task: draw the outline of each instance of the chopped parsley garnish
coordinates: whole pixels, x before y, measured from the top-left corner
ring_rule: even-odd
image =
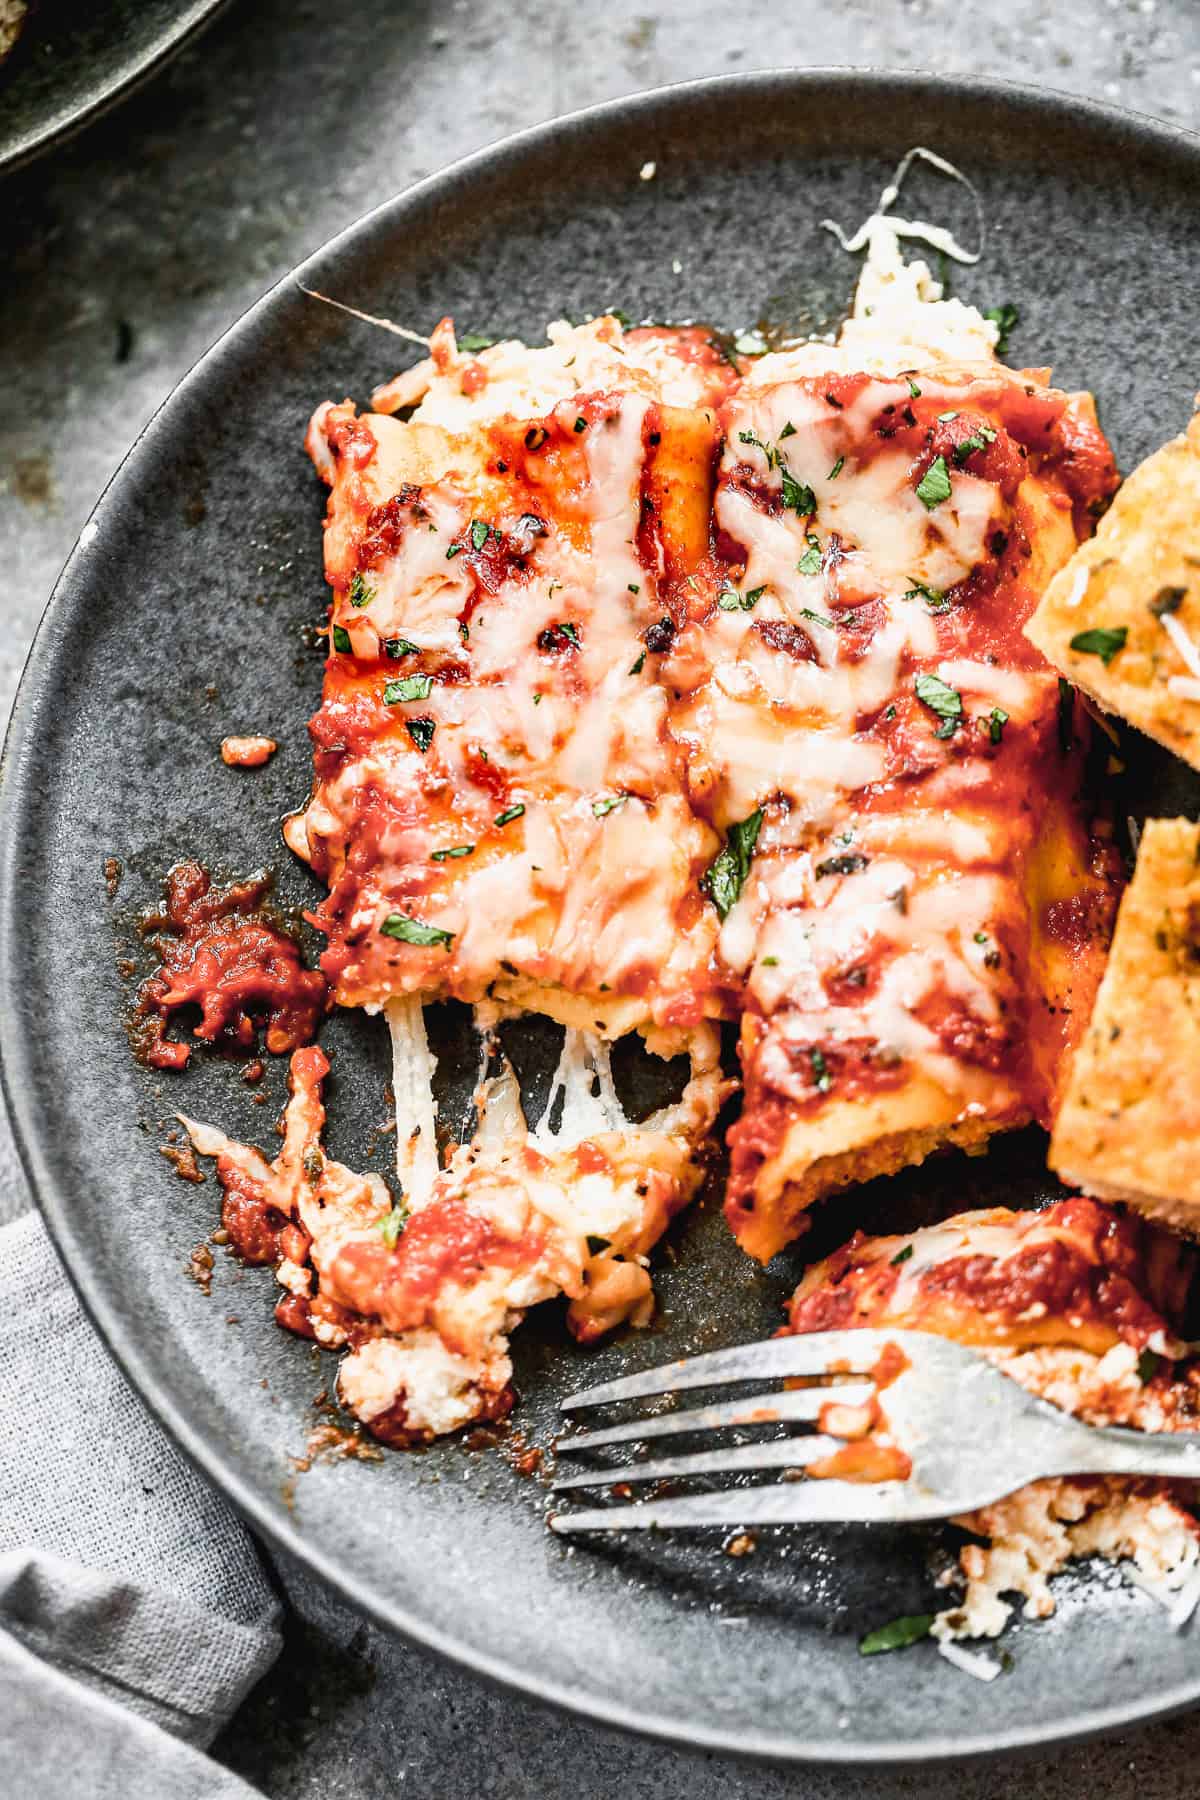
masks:
[[[576,418],[574,425],[574,432],[581,433],[587,429],[587,418],[581,415]]]
[[[785,507],[801,516],[810,516],[816,512],[816,502],[812,487],[797,481],[786,468],[782,468],[781,473],[783,502]]]
[[[1059,749],[1062,754],[1067,754],[1071,748],[1073,740],[1074,690],[1071,684],[1061,675],[1058,680],[1057,721]]]
[[[623,806],[629,797],[626,793],[611,797],[606,797],[594,802],[592,808],[593,814],[598,818],[604,817],[615,809]]]
[[[812,533],[807,533],[806,538],[806,549],[797,566],[798,572],[808,576],[816,575],[821,572],[822,562],[822,554],[819,539]]]
[[[1149,610],[1157,618],[1161,618],[1165,615],[1175,613],[1181,605],[1188,591],[1186,587],[1163,586],[1149,603]]]
[[[436,725],[433,719],[426,717],[418,717],[405,721],[406,730],[417,749],[423,754],[427,753],[435,735]]]
[[[478,333],[467,333],[456,339],[458,350],[470,353],[475,353],[492,346],[497,340],[490,336]]]
[[[743,821],[731,825],[726,835],[726,843],[702,879],[702,885],[710,895],[720,918],[724,920],[736,902],[747,877],[764,816],[759,807]]]
[[[774,469],[780,461],[778,450],[770,447],[752,431],[743,430],[738,432],[739,442],[757,447],[761,451],[767,463],[768,469]]]
[[[640,592],[640,585],[635,583],[629,583],[627,589],[632,595],[638,595]]]
[[[898,1266],[911,1259],[913,1252],[913,1246],[911,1243],[906,1245],[891,1259],[890,1266]]]
[[[451,544],[446,552],[446,560],[451,560],[458,556],[464,548],[464,544],[456,542]]]
[[[402,1200],[395,1203],[388,1215],[379,1222],[378,1229],[387,1248],[393,1250],[410,1217],[410,1209],[406,1201]]]
[[[427,699],[432,690],[434,678],[427,674],[415,674],[390,680],[385,686],[383,696],[385,704],[392,705]]]
[[[818,1091],[824,1093],[829,1091],[833,1084],[833,1078],[829,1071],[825,1057],[820,1049],[815,1047],[810,1050],[810,1060],[814,1084]]]
[[[785,425],[779,435],[779,441],[783,441],[791,436],[796,434],[796,428],[789,420]]]
[[[335,624],[332,628],[332,643],[335,651],[348,654],[352,652],[351,640],[347,631],[342,626]]]
[[[1127,627],[1121,626],[1114,628],[1092,628],[1076,634],[1070,639],[1069,648],[1076,652],[1098,656],[1106,668],[1125,645],[1128,633]]]
[[[981,930],[974,932],[974,942],[979,945],[985,945],[990,941],[988,933]]]
[[[1009,335],[1019,322],[1019,310],[1014,303],[1004,303],[1003,305],[984,310],[983,317],[998,327],[998,335],[995,347],[997,356],[1003,357],[1007,353]]]
[[[493,529],[487,522],[476,519],[471,522],[470,533],[473,547],[476,551],[480,551],[484,548]]]
[[[1162,1358],[1156,1353],[1149,1349],[1143,1349],[1138,1356],[1136,1371],[1140,1382],[1144,1385],[1152,1380],[1161,1366]]]
[[[730,611],[744,610],[752,611],[766,590],[762,585],[743,594],[731,587],[723,588],[718,597],[718,606],[721,610]]]
[[[923,599],[931,611],[939,614],[951,610],[952,603],[947,597],[944,591],[921,582],[910,576],[913,586],[902,595],[905,600]]]
[[[836,625],[834,620],[809,609],[802,609],[799,616],[806,621],[830,629],[836,629]]]
[[[932,710],[943,721],[934,735],[947,739],[958,727],[962,719],[962,701],[960,693],[936,676],[922,671],[915,676],[914,690],[918,699]]]
[[[420,647],[408,640],[401,638],[389,638],[384,641],[384,648],[387,655],[390,659],[399,659],[407,654],[420,654]]]
[[[860,871],[868,866],[870,859],[859,853],[848,853],[834,856],[826,859],[816,865],[814,873],[818,877],[849,875]]]
[[[465,844],[435,851],[431,853],[431,860],[437,862],[464,858],[474,853],[475,844]]]
[[[382,934],[401,942],[422,947],[442,945],[448,947],[453,942],[454,934],[437,927],[428,925],[401,913],[392,913],[385,920],[380,928]]]
[[[351,581],[348,592],[351,605],[356,608],[363,608],[369,605],[376,596],[376,590],[367,583],[360,572],[356,572]]]
[[[940,453],[929,466],[916,488],[917,496],[928,510],[932,510],[951,496],[952,487],[945,459]]]
[[[844,456],[839,456],[830,470],[827,479],[831,481],[837,478],[844,466],[845,460]]]
[[[502,827],[524,815],[526,809],[524,803],[517,803],[498,814],[494,820],[494,826]]]
[[[543,697],[540,691],[533,691],[531,698],[532,704],[535,706],[539,705]]]
[[[578,648],[580,644],[580,637],[577,627],[569,621],[560,624],[557,628],[567,640]]]
[[[911,398],[921,397],[922,390],[912,377],[906,377]]]
[[[988,719],[990,741],[995,744],[1001,743],[1004,727],[1009,721],[1009,715],[1004,709],[997,707],[992,709]]]
[[[773,955],[765,955],[760,960],[761,967],[774,967],[778,966],[779,958]]]
[[[646,651],[642,650],[628,672],[631,676],[639,674],[644,667],[646,659]]]
[[[956,465],[962,467],[972,453],[984,450],[996,439],[995,429],[981,426],[977,431],[954,447],[953,455]]]
[[[926,1638],[930,1633],[934,1620],[933,1613],[902,1616],[868,1633],[860,1640],[859,1649],[861,1655],[870,1655],[905,1649]]]
[[[957,410],[950,410],[939,413],[937,417],[938,422],[947,422],[952,421],[959,416]]]

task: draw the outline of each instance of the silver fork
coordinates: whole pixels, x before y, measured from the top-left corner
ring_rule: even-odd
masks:
[[[815,1384],[738,1398],[719,1398],[699,1407],[664,1412],[561,1438],[555,1448],[559,1457],[684,1434],[715,1434],[769,1424],[827,1426],[754,1442],[715,1443],[686,1454],[595,1466],[556,1481],[555,1492],[763,1470],[789,1471],[785,1480],[554,1514],[549,1523],[560,1534],[670,1527],[739,1526],[828,1521],[910,1522],[955,1516],[991,1503],[1040,1478],[1101,1473],[1200,1479],[1200,1433],[1152,1435],[1119,1427],[1091,1427],[1030,1394],[976,1352],[944,1338],[919,1332],[863,1329],[789,1336],[692,1357],[583,1391],[562,1402],[564,1412],[739,1383],[806,1378]],[[878,1395],[889,1435],[912,1459],[908,1478],[874,1482],[790,1476],[842,1448],[847,1441],[830,1428],[829,1402],[858,1406]],[[908,1363],[898,1377],[879,1389],[872,1374],[888,1345],[896,1345]]]

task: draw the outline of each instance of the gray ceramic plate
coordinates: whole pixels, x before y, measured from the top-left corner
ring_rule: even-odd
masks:
[[[0,66],[0,172],[14,167],[81,127],[150,75],[212,15],[225,0],[30,0],[29,12],[15,48]]]
[[[267,1143],[285,1072],[271,1069],[272,1107],[256,1108],[232,1064],[200,1056],[187,1076],[151,1078],[130,1060],[120,1021],[126,994],[115,961],[130,921],[174,859],[197,852],[227,872],[273,863],[285,902],[312,901],[314,885],[280,848],[277,820],[309,787],[308,718],[321,668],[301,634],[325,607],[318,536],[324,498],[299,449],[313,402],[367,392],[404,346],[303,297],[289,279],[246,316],[187,378],[129,455],[63,575],[27,669],[7,751],[0,926],[6,1086],[28,1173],[87,1306],[132,1379],[188,1451],[254,1522],[379,1618],[475,1669],[603,1720],[727,1751],[864,1762],[961,1754],[1057,1740],[1168,1712],[1200,1697],[1200,1653],[1144,1595],[1101,1575],[1062,1581],[1058,1617],[1011,1631],[1012,1671],[987,1688],[946,1666],[929,1645],[864,1663],[856,1647],[863,1629],[935,1601],[928,1570],[939,1533],[799,1531],[761,1540],[757,1555],[733,1561],[710,1539],[568,1549],[545,1532],[543,1490],[492,1452],[450,1444],[378,1464],[320,1464],[291,1481],[329,1364],[271,1324],[271,1278],[219,1257],[210,1299],[183,1275],[191,1247],[216,1223],[217,1193],[179,1183],[157,1150],[175,1106]],[[1198,139],[1053,95],[910,76],[814,71],[709,82],[620,102],[534,131],[470,159],[381,208],[315,257],[300,278],[361,308],[426,327],[448,310],[465,330],[538,334],[546,320],[616,306],[633,316],[744,324],[837,315],[855,271],[817,221],[861,218],[903,150],[920,141],[953,158],[977,180],[991,228],[985,263],[955,281],[965,298],[1022,308],[1012,352],[1093,389],[1125,467],[1182,426],[1195,385]],[[801,1259],[784,1257],[764,1275],[735,1251],[712,1197],[682,1223],[660,1280],[660,1326],[586,1354],[568,1344],[553,1306],[519,1334],[517,1423],[535,1440],[552,1435],[557,1397],[589,1379],[773,1330]],[[1041,1144],[1026,1135],[971,1163],[956,1158],[828,1207],[811,1244],[829,1246],[858,1225],[907,1225],[936,1211],[1045,1193]],[[382,1029],[361,1017],[329,1022],[335,1150],[369,1161],[387,1073]],[[275,732],[281,754],[252,778],[224,768],[215,752],[223,733],[250,728]],[[1188,804],[1167,758],[1137,755],[1133,803]],[[443,1069],[461,1076],[469,1057],[458,1015],[441,1019]],[[958,190],[935,179],[913,201],[962,226]],[[127,868],[115,907],[101,877],[108,854]]]

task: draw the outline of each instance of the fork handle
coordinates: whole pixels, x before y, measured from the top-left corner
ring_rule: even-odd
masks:
[[[1154,1476],[1166,1478],[1200,1480],[1200,1432],[1176,1433],[1151,1433],[1119,1427],[1089,1427],[1082,1432],[1068,1469],[1062,1468],[1058,1473],[1087,1474],[1101,1473]]]

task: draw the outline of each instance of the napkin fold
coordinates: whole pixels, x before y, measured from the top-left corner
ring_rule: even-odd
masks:
[[[251,1790],[181,1744],[207,1745],[278,1654],[280,1607],[242,1522],[174,1447],[121,1376],[83,1314],[37,1214],[29,1213],[0,1228],[0,1741],[5,1794],[27,1769],[31,1793],[100,1796],[247,1795]]]

